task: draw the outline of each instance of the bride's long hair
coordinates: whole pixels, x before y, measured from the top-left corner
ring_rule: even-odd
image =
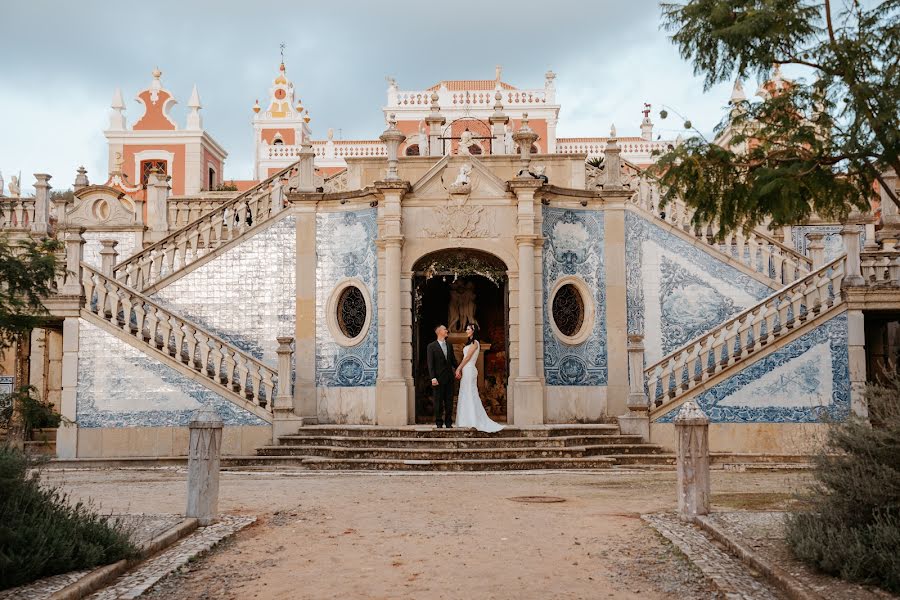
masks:
[[[472,328],[472,336],[467,338],[467,340],[464,346],[467,346],[478,340],[479,328],[474,324],[470,323],[466,325],[465,329],[467,332],[469,328]]]

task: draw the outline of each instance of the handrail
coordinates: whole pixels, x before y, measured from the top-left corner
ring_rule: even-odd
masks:
[[[163,250],[186,232],[197,228],[204,222],[221,215],[221,222],[225,219],[227,211],[235,208],[254,194],[299,166],[300,161],[296,161],[249,189],[240,194],[233,199],[222,204],[216,208],[198,217],[184,226],[168,235],[125,260],[117,264],[114,270],[114,274],[117,278],[122,274],[127,272],[129,267]]]
[[[652,411],[701,385],[705,382],[829,309],[839,302],[841,297],[841,284],[844,278],[846,257],[843,255],[787,286],[707,332],[691,340],[643,370]]]
[[[179,316],[137,291],[103,274],[86,263],[81,262],[81,281],[87,299],[85,309],[158,352],[162,352],[196,372],[201,373],[242,398],[271,412],[277,383],[277,371],[211,332]]]

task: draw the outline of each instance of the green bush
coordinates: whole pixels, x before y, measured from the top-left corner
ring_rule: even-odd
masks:
[[[815,481],[811,494],[804,498],[806,509],[787,517],[787,541],[797,558],[824,572],[852,581],[874,584],[893,592],[900,592],[900,377],[894,376],[883,385],[870,385],[867,394],[871,424],[857,418],[831,424],[823,450],[816,456],[814,473]]]
[[[131,541],[122,523],[110,520],[99,514],[88,504],[71,502],[68,495],[57,489],[40,486],[38,474],[30,470],[29,460],[20,452],[8,447],[0,447],[0,590],[21,585],[43,577],[97,566],[137,556],[137,549]]]
[[[58,428],[63,420],[61,416],[55,409],[52,403],[38,399],[34,386],[23,386],[11,394],[2,397],[2,408],[0,408],[0,427],[8,427],[11,419],[14,405],[17,411],[27,439],[31,438],[33,430],[45,428]]]

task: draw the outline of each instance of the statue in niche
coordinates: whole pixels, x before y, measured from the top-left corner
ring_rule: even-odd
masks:
[[[458,149],[458,155],[471,155],[470,148],[474,143],[473,134],[467,129],[461,133]]]
[[[515,148],[513,136],[513,131],[511,126],[507,123],[505,126],[504,141],[504,154],[515,154]]]
[[[471,163],[464,163],[460,168],[456,178],[451,186],[466,186],[470,185],[470,177],[472,169]]]
[[[20,187],[19,180],[17,176],[12,176],[8,188],[10,197],[18,198],[21,192]]]
[[[476,294],[474,288],[474,283],[468,282],[456,281],[451,285],[450,294],[448,327],[451,332],[462,332],[468,324],[478,325],[475,319],[476,302],[475,302]]]

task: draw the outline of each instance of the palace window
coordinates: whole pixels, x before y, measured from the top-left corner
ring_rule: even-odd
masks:
[[[585,316],[585,305],[581,294],[574,284],[568,283],[559,287],[552,301],[552,317],[556,327],[562,335],[570,338],[574,337],[580,333],[584,324]]]
[[[361,334],[365,328],[367,316],[367,304],[364,296],[361,290],[357,287],[352,285],[347,287],[341,292],[337,304],[337,321],[343,335],[351,339],[355,338]]]
[[[167,175],[167,161],[163,159],[152,159],[150,160],[145,160],[140,162],[140,183],[145,186],[148,182],[150,173],[155,170],[159,171],[162,175]]]
[[[418,144],[412,144],[406,148],[405,156],[420,156],[420,148]]]

